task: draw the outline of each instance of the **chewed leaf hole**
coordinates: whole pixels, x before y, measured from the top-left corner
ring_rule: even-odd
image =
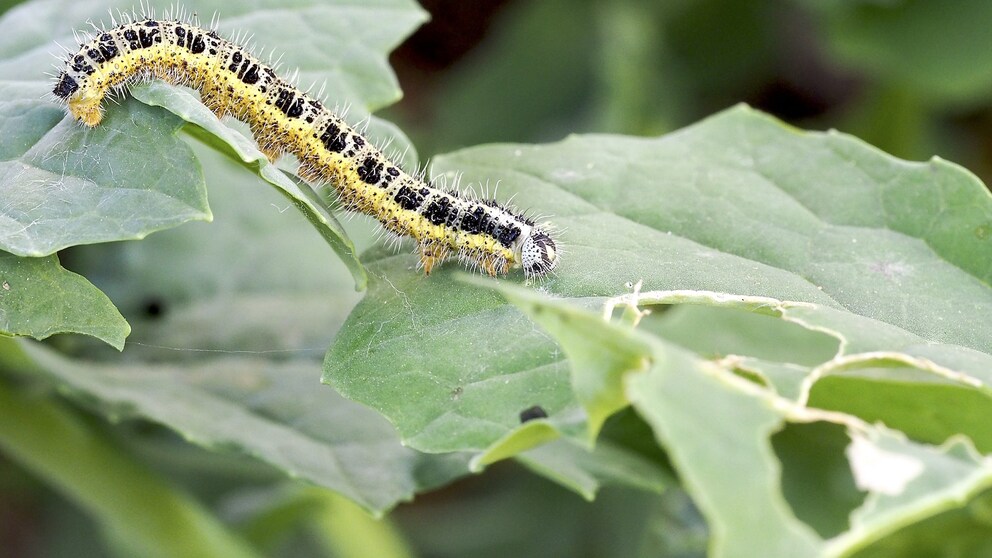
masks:
[[[829,538],[848,530],[850,513],[862,504],[866,495],[858,489],[845,452],[851,441],[843,427],[832,423],[818,422],[806,424],[790,423],[771,437],[773,448],[782,465],[782,492],[798,518],[808,524],[824,538]]]
[[[924,371],[895,364],[888,367],[877,365],[846,371],[842,374],[828,375],[816,382],[811,389],[808,404],[813,407],[850,414],[869,422],[879,422],[905,433],[910,439],[931,444],[941,444],[953,436],[962,434],[969,437],[981,453],[992,452],[992,435],[987,426],[992,420],[992,397],[986,390],[956,383]]]

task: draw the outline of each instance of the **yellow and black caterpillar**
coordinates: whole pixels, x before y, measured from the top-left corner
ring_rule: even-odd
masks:
[[[141,19],[96,32],[94,38],[69,56],[56,79],[53,95],[67,103],[70,114],[88,126],[96,126],[102,119],[101,103],[107,93],[138,80],[155,78],[199,90],[202,102],[219,117],[229,114],[248,123],[262,151],[271,161],[288,152],[299,158],[299,176],[313,183],[333,185],[344,208],[375,217],[388,231],[417,240],[422,267],[428,275],[434,266],[453,256],[494,276],[521,265],[527,277],[543,277],[557,266],[559,253],[546,225],[540,225],[496,201],[470,199],[453,191],[445,191],[403,171],[364,137],[316,99],[277,76],[274,70],[237,44],[222,38],[215,32],[181,20]]]

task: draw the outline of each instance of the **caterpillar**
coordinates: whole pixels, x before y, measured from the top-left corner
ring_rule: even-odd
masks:
[[[435,187],[432,182],[405,172],[323,103],[277,75],[274,69],[239,45],[182,18],[160,20],[144,16],[92,34],[93,38],[70,53],[57,74],[52,92],[74,118],[90,128],[99,124],[103,116],[102,102],[107,93],[124,89],[133,82],[155,78],[199,90],[201,101],[220,118],[228,114],[247,123],[262,153],[272,161],[289,152],[299,160],[299,177],[314,185],[329,184],[336,189],[342,208],[374,216],[387,231],[416,240],[421,266],[426,274],[452,256],[495,277],[521,266],[527,279],[545,276],[557,266],[560,254],[547,223],[541,224],[494,200],[477,200],[456,191]]]

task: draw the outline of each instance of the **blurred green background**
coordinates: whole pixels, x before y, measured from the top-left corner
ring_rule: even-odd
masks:
[[[936,155],[964,165],[988,182],[992,175],[992,2],[971,0],[421,0],[433,18],[393,54],[391,60],[404,91],[404,99],[380,115],[397,123],[412,139],[423,160],[435,154],[488,142],[552,142],[572,133],[613,133],[652,136],[671,132],[736,103],[745,102],[805,129],[842,129],[902,158],[921,160]],[[699,555],[705,548],[706,528],[685,495],[674,489],[661,498],[628,490],[606,489],[593,504],[508,462],[402,506],[391,515],[420,556],[568,556]],[[140,423],[109,425],[102,418],[86,415],[90,425],[211,506],[224,519],[235,523],[285,495],[282,475],[262,464],[194,448],[163,428]],[[0,556],[104,556],[116,552],[98,535],[96,523],[0,454]],[[273,556],[324,556],[328,551],[311,525],[267,535],[255,533]]]
[[[807,130],[835,128],[857,136],[896,156],[920,161],[936,155],[959,163],[983,176],[989,173],[989,132],[992,96],[992,3],[976,0],[489,0],[468,3],[444,0],[421,2],[433,17],[391,57],[406,95],[401,102],[384,113],[411,135],[423,156],[481,143],[554,141],[572,133],[665,134],[742,101]]]

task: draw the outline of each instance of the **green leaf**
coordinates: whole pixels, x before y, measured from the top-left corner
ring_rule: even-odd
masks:
[[[112,365],[67,359],[37,346],[25,345],[23,350],[45,374],[53,376],[67,393],[95,405],[108,415],[119,418],[142,418],[166,425],[191,442],[211,449],[242,452],[272,465],[289,476],[302,479],[336,491],[377,515],[410,498],[416,493],[466,473],[467,455],[428,456],[401,446],[393,428],[381,416],[330,391],[315,389],[319,369],[313,361],[293,360],[283,363],[255,357],[217,357],[197,363]]]
[[[599,490],[605,485],[616,485],[641,488],[646,491],[659,493],[676,483],[659,465],[608,440],[600,440],[593,451],[569,440],[558,440],[520,453],[517,459],[530,469],[575,491],[590,501],[594,500]]]
[[[309,356],[319,355],[359,296],[351,290],[346,268],[328,254],[323,240],[275,189],[253,189],[261,180],[236,162],[197,142],[191,146],[212,186],[211,194],[215,215],[214,223],[197,223],[156,234],[140,242],[75,247],[62,254],[66,265],[86,276],[110,296],[135,327],[134,341],[178,346],[256,349],[261,346],[293,351],[306,349]],[[136,345],[130,348],[139,358],[158,357],[151,348]],[[272,311],[294,316],[294,320],[273,321]],[[230,320],[231,305],[237,306],[238,320]],[[367,233],[353,227],[352,234],[360,238]],[[166,361],[183,356],[173,351]]]
[[[649,348],[636,337],[631,337],[622,331],[604,330],[598,320],[588,320],[588,313],[561,308],[556,312],[546,312],[544,300],[534,296],[531,292],[504,284],[497,287],[500,292],[535,321],[554,334],[569,359],[572,369],[572,388],[577,399],[586,412],[588,432],[587,443],[591,446],[606,419],[626,406],[628,402],[624,393],[621,378],[627,373],[645,370],[652,365],[648,358]]]
[[[709,546],[712,556],[736,556],[745,552],[765,556],[813,556],[816,552],[818,542],[814,532],[795,518],[782,493],[779,466],[768,438],[784,424],[782,414],[743,390],[730,388],[728,379],[685,356],[675,358],[672,351],[663,351],[667,358],[647,373],[629,379],[629,393],[635,407],[654,428],[659,441],[668,451],[687,489],[708,519],[714,535]]]
[[[0,251],[0,334],[14,336],[27,336],[41,340],[58,333],[81,333],[98,338],[119,350],[123,349],[125,339],[130,332],[130,327],[108,298],[84,278],[61,267],[57,257],[35,258],[20,257]]]
[[[214,0],[203,0],[194,9],[197,19],[204,20],[208,14],[218,13],[218,32],[226,37],[252,35],[256,44],[273,50],[281,59],[280,66],[289,70],[299,69],[299,82],[305,86],[326,81],[327,98],[342,105],[349,104],[371,111],[393,102],[400,97],[398,85],[385,57],[418,24],[425,20],[426,13],[411,0],[376,0],[359,5],[343,0],[249,4],[232,4]],[[92,29],[86,21],[93,21],[104,28],[110,25],[110,11],[128,13],[141,10],[132,3],[121,0],[102,2],[91,0],[72,2],[64,0],[52,2],[27,2],[4,14],[0,27],[4,32],[0,50],[0,74],[9,80],[49,83],[50,78],[43,73],[52,65],[52,53],[61,60],[63,51],[58,44],[71,48],[75,47],[74,31]],[[158,17],[166,15],[161,8],[154,8]],[[376,30],[356,34],[355,29]]]
[[[699,313],[708,318],[708,334],[718,336],[704,341],[694,340],[689,344],[706,356],[710,356],[709,346],[717,342],[725,347],[735,343],[744,354],[764,354],[765,358],[734,355],[724,358],[723,363],[746,375],[756,375],[781,395],[812,407],[842,411],[869,421],[880,421],[921,441],[940,443],[955,435],[966,434],[983,451],[991,446],[992,432],[988,427],[992,379],[992,356],[954,345],[931,343],[900,328],[848,312],[810,304],[784,303],[768,299],[756,299],[762,312],[780,316],[782,323],[737,336],[731,343],[719,337],[720,330],[749,322],[736,314],[715,307]],[[682,329],[681,312],[665,312],[650,329],[685,345],[688,335],[702,335],[702,330]],[[789,342],[797,357],[808,358],[819,353],[821,362],[808,361],[806,366],[767,359],[775,357],[766,344],[770,341],[776,343]],[[683,293],[655,292],[621,298],[626,302],[640,306],[671,303],[687,299]],[[841,343],[835,355],[825,358],[825,351],[831,344],[823,340],[824,334],[835,337]],[[696,302],[709,298],[713,304],[725,304],[720,295],[698,293]],[[807,345],[800,340],[804,337],[788,328],[807,328]],[[738,297],[730,305],[739,305],[747,297]],[[815,353],[809,353],[808,348],[818,346]]]
[[[188,146],[175,135],[183,122],[174,116],[137,103],[123,102],[117,110],[111,110],[99,128],[85,129],[64,116],[64,111],[55,105],[38,100],[47,92],[44,83],[0,82],[0,118],[6,138],[0,159],[0,182],[3,186],[6,200],[0,213],[0,248],[21,256],[46,256],[71,245],[129,239],[140,239],[155,231],[173,227],[189,220],[210,220],[202,174]]]
[[[643,356],[652,363],[646,371],[631,369],[613,381],[622,385],[629,400],[655,431],[686,488],[708,519],[714,534],[709,549],[713,556],[847,556],[909,525],[963,505],[992,485],[992,465],[961,438],[939,447],[911,442],[899,433],[866,423],[848,415],[804,407],[742,378],[720,364],[710,363],[670,343],[562,302],[504,284],[498,288],[519,304],[566,347],[584,341],[574,332],[598,329],[600,338],[624,337],[645,347]],[[788,488],[827,481],[843,467],[836,449],[842,445],[856,488],[867,493],[862,503],[848,486],[816,489],[833,499],[846,492],[846,502],[829,502],[815,510],[807,500],[794,510],[786,496],[782,466],[772,447],[773,438],[783,441],[778,433],[794,422],[838,425],[847,430],[851,442],[832,440],[832,464],[826,467],[823,444],[828,437],[820,435],[820,444],[803,441],[785,453],[790,465]],[[625,358],[628,350],[620,345],[609,349],[616,358]],[[818,467],[794,467],[804,462],[818,463]],[[572,374],[585,374],[583,367],[575,366]]]
[[[898,530],[892,534],[869,545],[851,555],[860,558],[869,558],[875,556],[939,556],[954,552],[961,556],[983,556],[990,552],[990,530],[987,520],[991,493],[987,490],[964,507],[950,510]]]
[[[170,86],[161,82],[152,83],[131,88],[135,97],[152,106],[164,106],[187,122],[199,126],[203,131],[199,133],[209,145],[232,151],[236,159],[256,170],[260,177],[280,190],[307,218],[336,252],[355,278],[357,290],[364,290],[366,283],[365,271],[359,262],[355,247],[337,220],[330,212],[326,205],[309,186],[296,182],[270,162],[253,141],[223,124],[190,92]]]
[[[598,308],[606,297],[626,293],[629,285],[642,280],[642,291],[663,291],[675,297],[667,303],[686,302],[702,292],[702,303],[732,305],[735,295],[762,296],[744,305],[751,311],[779,301],[817,302],[818,330],[846,328],[844,355],[866,350],[907,350],[934,342],[952,343],[982,352],[992,350],[992,330],[985,327],[992,304],[992,236],[992,196],[974,176],[947,162],[912,163],[896,160],[842,133],[800,133],[750,109],[739,107],[657,140],[612,136],[578,136],[552,145],[479,147],[437,159],[434,166],[441,171],[460,169],[467,183],[499,182],[501,198],[513,196],[517,206],[553,215],[563,256],[558,272],[538,287],[584,308]],[[518,427],[518,412],[537,403],[549,412],[549,422],[568,436],[579,436],[588,426],[579,404],[587,398],[571,389],[562,350],[515,310],[481,289],[453,281],[453,263],[425,278],[418,276],[415,257],[378,252],[366,257],[373,278],[368,295],[354,311],[326,357],[324,379],[348,397],[383,411],[410,445],[425,451],[483,451]],[[803,304],[788,304],[798,322],[805,317]],[[504,281],[512,283],[523,279],[517,270]],[[823,359],[830,353],[820,346],[814,354]],[[606,341],[585,337],[590,345]]]
[[[731,309],[723,305],[676,304],[668,307],[651,306],[653,313],[643,318],[640,327],[701,355],[711,358],[718,358],[728,355],[746,356],[767,361],[805,366],[814,366],[832,358],[838,351],[838,339],[822,332],[808,329],[802,325],[754,311],[744,311]]]
[[[940,444],[955,435],[966,434],[983,454],[992,451],[992,433],[988,426],[992,417],[992,390],[986,382],[978,382],[962,374],[945,375],[944,370],[927,362],[915,362],[902,356],[889,356],[863,360],[823,374],[810,389],[808,396],[809,405],[849,413],[870,421],[883,422],[890,427],[899,429],[914,439]]]
[[[851,514],[851,530],[829,541],[828,552],[834,555],[848,555],[926,517],[935,516],[942,512],[960,508],[992,485],[992,471],[987,459],[977,454],[969,443],[959,439],[940,448],[910,443],[897,434],[881,430],[868,430],[856,438],[847,453],[858,482],[877,489],[870,491],[864,505]]]
[[[325,381],[331,382],[345,397],[366,403],[386,415],[409,444],[424,451],[443,452],[465,449],[481,451],[518,425],[520,412],[534,405],[542,406],[558,429],[584,431],[574,398],[568,388],[568,371],[562,355],[544,333],[534,328],[525,317],[507,307],[501,296],[457,281],[450,266],[424,279],[416,269],[416,256],[400,255],[368,264],[372,276],[369,292],[351,315],[325,358]]]
[[[609,374],[590,369],[577,362],[573,364],[573,383],[579,383],[584,375],[601,375],[605,381],[602,389],[613,394],[618,388],[652,427],[677,468],[684,485],[710,521],[714,534],[710,547],[714,556],[733,555],[741,550],[763,556],[813,556],[818,541],[811,529],[797,520],[787,506],[779,485],[779,470],[768,438],[783,425],[783,413],[760,398],[761,391],[743,389],[744,380],[696,358],[693,354],[659,342],[638,331],[605,320],[599,316],[514,286],[500,285],[499,290],[560,341],[566,351],[573,351],[585,343],[579,331],[593,338],[615,340],[613,344],[601,344],[601,359],[627,360],[630,352],[637,352],[647,366],[633,365]]]
[[[78,343],[61,345],[73,359],[29,344],[23,348],[41,374],[51,378],[64,392],[113,418],[143,418],[166,426],[193,443],[215,450],[233,451],[252,456],[289,475],[334,490],[377,515],[416,494],[467,474],[469,454],[425,455],[402,446],[394,428],[382,416],[319,385],[321,353],[359,297],[350,287],[349,271],[335,259],[327,257],[325,243],[279,193],[265,188],[247,197],[243,190],[259,179],[229,159],[201,145],[193,145],[213,186],[211,191],[217,220],[165,231],[141,242],[78,247],[65,256],[113,298],[135,328],[123,355]]]
[[[182,121],[126,100],[120,108],[109,103],[105,122],[92,131],[58,118],[60,108],[41,98],[51,84],[39,68],[48,66],[50,54],[59,53],[50,30],[62,44],[73,45],[72,31],[106,13],[107,3],[93,2],[35,3],[12,10],[0,22],[0,73],[11,80],[2,110],[38,116],[26,121],[11,119],[12,145],[22,147],[20,152],[9,154],[8,167],[0,170],[5,182],[27,192],[3,210],[9,218],[7,242],[0,246],[22,255],[43,255],[75,244],[135,238],[194,219],[209,219],[203,184],[191,153],[173,137]],[[293,5],[279,4],[270,8],[202,3],[195,8],[206,14],[213,9],[222,14],[220,31],[227,36],[251,32],[258,41],[269,38],[272,46],[286,50],[281,62],[300,69],[299,79],[305,84],[330,80],[329,97],[334,103],[355,105],[360,116],[399,97],[399,89],[386,61],[386,54],[424,18],[424,12],[407,0],[385,0],[358,8],[344,2]],[[141,92],[141,99],[164,107],[215,136],[215,144],[224,144],[292,200],[350,266],[358,289],[364,288],[365,278],[352,244],[328,210],[328,203],[269,164],[243,135],[220,123],[181,89],[160,87]],[[353,29],[376,29],[353,40]],[[64,178],[81,172],[82,184]],[[121,111],[148,116],[141,118],[122,116]],[[187,205],[166,203],[173,197]],[[41,165],[43,172],[23,171]],[[38,206],[53,212],[50,216],[38,211]],[[127,12],[133,4],[117,4]],[[40,27],[50,31],[42,34],[32,32]]]

